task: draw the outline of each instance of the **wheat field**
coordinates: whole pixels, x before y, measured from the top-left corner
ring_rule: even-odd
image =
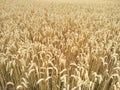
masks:
[[[120,90],[120,0],[0,0],[0,90]]]

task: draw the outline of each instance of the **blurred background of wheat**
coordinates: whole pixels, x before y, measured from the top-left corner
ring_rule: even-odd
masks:
[[[120,0],[83,0],[85,1],[75,0],[74,2],[67,0],[68,1],[58,0],[54,0],[50,1],[46,0],[45,1],[41,0],[0,0],[0,70],[0,90],[120,90]]]

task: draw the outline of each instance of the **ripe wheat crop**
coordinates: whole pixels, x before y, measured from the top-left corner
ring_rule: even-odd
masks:
[[[0,0],[0,90],[120,90],[120,0],[58,0]]]

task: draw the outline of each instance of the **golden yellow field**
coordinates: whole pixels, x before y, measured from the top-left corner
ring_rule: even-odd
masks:
[[[120,90],[120,0],[0,0],[0,90]]]

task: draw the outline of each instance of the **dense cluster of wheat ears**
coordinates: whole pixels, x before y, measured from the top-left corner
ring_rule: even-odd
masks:
[[[44,0],[0,0],[0,90],[120,90],[120,0],[75,0],[74,2],[67,0],[66,2],[63,0],[54,0],[50,1]]]

